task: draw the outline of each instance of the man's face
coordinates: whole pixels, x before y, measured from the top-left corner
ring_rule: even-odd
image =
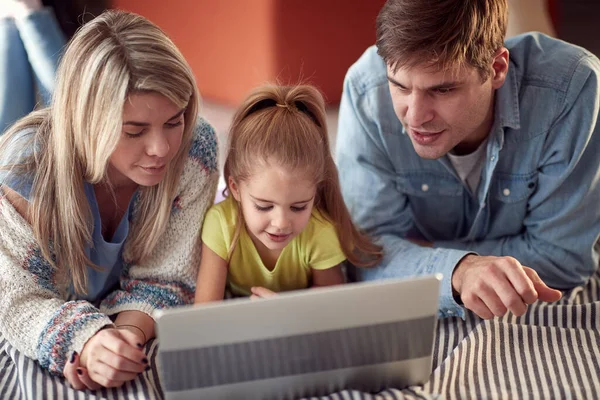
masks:
[[[474,151],[489,134],[493,122],[494,100],[494,92],[504,81],[506,70],[499,77],[495,70],[491,77],[483,80],[478,70],[470,66],[461,66],[449,71],[438,71],[428,67],[400,68],[394,73],[388,64],[387,74],[395,112],[407,132],[418,155],[427,159],[438,159],[453,150],[458,154],[466,154]],[[506,69],[508,58],[508,52],[506,52]]]

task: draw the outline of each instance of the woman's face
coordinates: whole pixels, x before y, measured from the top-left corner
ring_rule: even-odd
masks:
[[[148,92],[131,94],[125,103],[123,111],[123,121],[121,137],[115,150],[109,159],[108,178],[113,186],[118,187],[131,185],[150,186],[158,184],[163,178],[172,160],[178,151],[180,147],[184,130],[184,111],[162,95],[157,93]]]

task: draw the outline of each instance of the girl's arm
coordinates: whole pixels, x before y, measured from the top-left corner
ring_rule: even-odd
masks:
[[[324,269],[312,269],[312,287],[319,287],[336,285],[344,283],[344,278],[340,263],[330,268]]]
[[[339,263],[333,267],[322,270],[312,269],[312,284],[311,288],[330,286],[336,285],[344,283],[344,277]],[[264,298],[271,298],[277,296],[277,293],[263,287],[252,287],[250,299],[254,300]]]
[[[203,243],[202,248],[201,259],[196,287],[195,300],[195,304],[223,300],[226,283],[228,268],[228,263]]]

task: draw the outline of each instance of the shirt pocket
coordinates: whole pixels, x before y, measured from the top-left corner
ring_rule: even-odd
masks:
[[[397,187],[399,191],[409,196],[438,198],[441,196],[448,197],[457,197],[463,194],[463,185],[453,177],[444,176],[440,174],[425,172],[408,173],[400,174],[397,179]]]
[[[490,221],[492,225],[491,228],[494,237],[501,237],[517,235],[523,231],[525,219],[528,213],[529,198],[537,187],[537,173],[531,173],[529,174],[496,174],[491,186],[490,195],[491,199],[490,203],[492,215]]]
[[[497,173],[493,182],[491,193],[494,199],[499,202],[505,204],[510,204],[519,203],[527,200],[537,187],[537,173],[523,174],[511,174]]]
[[[414,225],[423,236],[443,240],[452,238],[456,231],[461,229],[461,224],[464,218],[465,211],[464,198],[465,190],[460,182],[452,176],[425,172],[415,172],[397,176],[397,190],[407,197],[409,206],[412,213]]]

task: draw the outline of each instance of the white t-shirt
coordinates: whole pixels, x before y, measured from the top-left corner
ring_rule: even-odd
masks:
[[[475,194],[481,178],[481,172],[485,163],[485,159],[488,139],[485,139],[476,150],[469,154],[459,156],[455,155],[450,152],[447,155],[449,159],[463,183],[468,187],[471,193]]]

